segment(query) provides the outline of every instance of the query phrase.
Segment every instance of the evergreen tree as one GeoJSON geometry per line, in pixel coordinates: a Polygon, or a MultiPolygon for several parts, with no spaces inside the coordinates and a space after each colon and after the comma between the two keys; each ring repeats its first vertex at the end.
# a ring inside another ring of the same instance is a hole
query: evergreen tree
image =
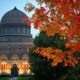
{"type": "Polygon", "coordinates": [[[63,67],[62,63],[58,64],[56,67],[52,67],[51,64],[51,60],[47,60],[46,56],[45,58],[39,54],[35,53],[34,51],[36,47],[51,47],[56,48],[54,47],[59,48],[63,50],[67,50],[69,49],[64,46],[64,45],[66,41],[66,39],[60,39],[59,34],[57,34],[53,37],[47,37],[45,33],[46,32],[40,32],[39,36],[36,37],[33,42],[34,42],[34,48],[32,50],[31,49],[29,54],[31,66],[31,71],[32,71],[34,75],[33,76],[33,80],[54,80],[52,79],[57,80],[67,80],[71,79],[76,80],[75,75],[71,73],[74,73],[72,72],[71,72],[73,68],[69,67],[63,67]],[[68,76],[71,75],[73,76],[68,76]]]}

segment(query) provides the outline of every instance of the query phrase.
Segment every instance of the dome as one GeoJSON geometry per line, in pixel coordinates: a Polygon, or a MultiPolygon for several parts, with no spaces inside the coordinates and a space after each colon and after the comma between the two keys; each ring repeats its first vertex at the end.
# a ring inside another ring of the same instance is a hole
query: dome
{"type": "Polygon", "coordinates": [[[26,15],[26,14],[19,10],[15,7],[15,8],[9,11],[3,16],[1,20],[1,24],[24,24],[24,21],[22,20],[24,16],[27,18],[28,21],[29,19],[26,15]]]}

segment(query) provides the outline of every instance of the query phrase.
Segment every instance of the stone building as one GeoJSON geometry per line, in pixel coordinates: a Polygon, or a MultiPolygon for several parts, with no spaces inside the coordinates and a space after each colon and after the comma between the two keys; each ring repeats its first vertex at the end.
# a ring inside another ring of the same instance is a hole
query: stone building
{"type": "Polygon", "coordinates": [[[0,22],[0,74],[4,73],[9,74],[10,74],[10,70],[13,65],[16,64],[18,66],[19,70],[19,74],[23,74],[26,73],[26,74],[30,73],[30,69],[29,68],[30,66],[28,62],[29,59],[27,54],[29,49],[33,46],[32,39],[31,30],[30,32],[31,28],[29,25],[28,25],[22,20],[23,16],[26,16],[27,20],[26,18],[27,22],[29,19],[26,14],[19,10],[15,7],[15,8],[9,11],[5,14],[3,16],[0,22]]]}

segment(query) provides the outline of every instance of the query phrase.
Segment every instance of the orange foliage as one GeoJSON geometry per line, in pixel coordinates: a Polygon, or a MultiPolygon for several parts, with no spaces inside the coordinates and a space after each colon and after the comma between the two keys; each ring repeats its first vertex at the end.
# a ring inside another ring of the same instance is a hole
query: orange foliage
{"type": "Polygon", "coordinates": [[[47,48],[42,48],[40,47],[39,49],[39,47],[35,49],[34,52],[37,53],[41,54],[42,56],[46,57],[50,60],[52,60],[52,66],[57,66],[58,63],[60,63],[64,62],[64,66],[73,66],[74,68],[75,64],[79,63],[78,62],[78,58],[74,58],[73,55],[72,49],[71,51],[62,51],[62,50],[49,47],[47,48]]]}
{"type": "Polygon", "coordinates": [[[35,51],[35,52],[40,54],[45,57],[47,57],[47,58],[52,60],[52,66],[56,66],[59,62],[60,63],[64,62],[64,66],[76,66],[74,65],[78,63],[78,59],[74,58],[73,55],[75,51],[80,52],[80,0],[37,0],[38,4],[42,5],[44,2],[46,7],[35,8],[35,12],[32,17],[31,20],[32,18],[32,23],[34,23],[34,28],[36,28],[40,30],[41,31],[45,31],[48,36],[53,36],[57,33],[59,33],[62,37],[67,39],[67,41],[65,45],[67,47],[71,49],[67,51],[63,51],[59,49],[54,48],[56,49],[54,49],[50,47],[46,48],[37,48],[35,51]]]}

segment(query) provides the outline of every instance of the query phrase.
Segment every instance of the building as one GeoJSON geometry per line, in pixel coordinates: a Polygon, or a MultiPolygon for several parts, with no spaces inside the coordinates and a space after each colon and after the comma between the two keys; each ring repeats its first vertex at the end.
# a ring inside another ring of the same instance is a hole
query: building
{"type": "Polygon", "coordinates": [[[31,32],[30,29],[31,31],[31,27],[28,25],[22,20],[23,16],[26,16],[26,19],[28,22],[29,18],[27,17],[26,14],[19,10],[15,7],[15,8],[9,11],[4,15],[3,16],[0,22],[0,74],[4,73],[9,74],[10,74],[10,70],[13,65],[16,64],[18,66],[19,70],[19,74],[23,74],[26,73],[26,74],[30,73],[30,69],[29,68],[30,66],[28,62],[29,59],[27,54],[29,49],[31,48],[33,44],[32,41],[32,36],[30,32],[31,32]]]}

